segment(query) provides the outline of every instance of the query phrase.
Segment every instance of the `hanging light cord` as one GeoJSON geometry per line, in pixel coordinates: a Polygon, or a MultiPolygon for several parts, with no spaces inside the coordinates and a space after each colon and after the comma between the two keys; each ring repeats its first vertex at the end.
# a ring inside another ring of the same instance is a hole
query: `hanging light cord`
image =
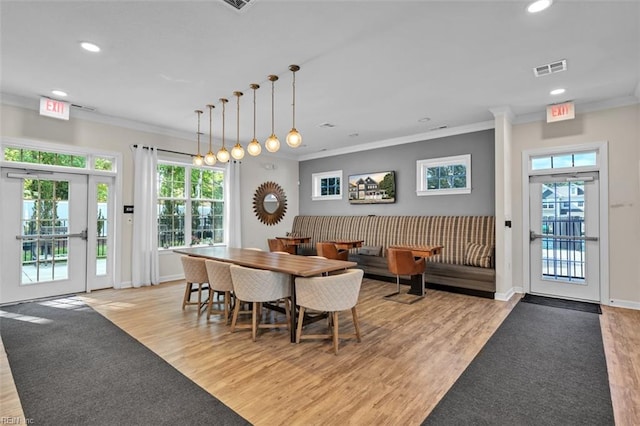
{"type": "Polygon", "coordinates": [[[200,156],[200,121],[201,111],[197,111],[198,123],[197,137],[198,151],[198,156],[200,156]]]}
{"type": "Polygon", "coordinates": [[[254,141],[256,139],[255,134],[256,136],[256,119],[255,121],[256,115],[256,88],[253,88],[253,137],[254,141]]]}
{"type": "Polygon", "coordinates": [[[239,121],[240,105],[239,106],[240,94],[236,95],[237,99],[237,136],[236,143],[239,144],[239,123],[240,125],[239,121]]]}
{"type": "Polygon", "coordinates": [[[212,113],[213,105],[209,105],[209,120],[210,124],[209,129],[209,151],[207,152],[211,153],[212,151],[212,113]]]}
{"type": "Polygon", "coordinates": [[[271,101],[272,105],[272,109],[271,113],[272,117],[272,136],[274,133],[274,89],[274,80],[272,80],[272,99],[271,101]]]}
{"type": "Polygon", "coordinates": [[[225,145],[225,103],[226,102],[222,101],[222,146],[224,149],[225,145]]]}
{"type": "Polygon", "coordinates": [[[293,92],[293,100],[292,104],[293,114],[292,112],[293,117],[292,122],[293,126],[291,127],[295,128],[295,85],[295,70],[293,73],[293,80],[292,84],[293,92]]]}

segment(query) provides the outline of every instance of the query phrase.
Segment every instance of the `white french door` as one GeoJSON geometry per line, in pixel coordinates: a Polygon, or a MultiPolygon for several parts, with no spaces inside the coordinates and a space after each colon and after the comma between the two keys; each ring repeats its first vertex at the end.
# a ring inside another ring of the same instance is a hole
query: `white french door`
{"type": "Polygon", "coordinates": [[[88,176],[83,174],[39,172],[3,167],[0,171],[0,191],[3,207],[0,211],[0,219],[2,259],[0,269],[0,303],[5,303],[86,291],[87,276],[87,223],[88,176]]]}
{"type": "Polygon", "coordinates": [[[600,302],[600,264],[599,211],[600,210],[598,172],[584,172],[578,173],[531,176],[529,180],[530,234],[530,293],[555,297],[600,302]]]}

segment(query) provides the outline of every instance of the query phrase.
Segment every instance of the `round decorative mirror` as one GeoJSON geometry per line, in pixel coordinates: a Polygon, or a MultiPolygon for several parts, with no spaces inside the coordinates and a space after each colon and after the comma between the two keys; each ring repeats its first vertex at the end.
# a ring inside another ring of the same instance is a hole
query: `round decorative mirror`
{"type": "Polygon", "coordinates": [[[254,211],[258,219],[263,223],[270,226],[279,222],[285,215],[287,204],[286,196],[282,188],[276,182],[265,182],[257,188],[253,198],[253,203],[254,211]]]}

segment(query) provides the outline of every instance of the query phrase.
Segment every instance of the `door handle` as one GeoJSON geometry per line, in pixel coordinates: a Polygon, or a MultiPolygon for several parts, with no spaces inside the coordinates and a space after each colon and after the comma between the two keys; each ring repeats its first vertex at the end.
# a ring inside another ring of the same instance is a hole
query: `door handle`
{"type": "Polygon", "coordinates": [[[23,235],[16,235],[16,240],[27,240],[40,239],[40,240],[64,238],[80,238],[84,240],[88,240],[88,230],[86,229],[78,233],[62,234],[45,234],[23,235]]]}
{"type": "Polygon", "coordinates": [[[533,231],[530,231],[530,241],[534,241],[534,240],[539,238],[552,239],[562,240],[581,241],[598,241],[599,239],[598,237],[588,236],[564,236],[550,235],[538,234],[533,231]]]}

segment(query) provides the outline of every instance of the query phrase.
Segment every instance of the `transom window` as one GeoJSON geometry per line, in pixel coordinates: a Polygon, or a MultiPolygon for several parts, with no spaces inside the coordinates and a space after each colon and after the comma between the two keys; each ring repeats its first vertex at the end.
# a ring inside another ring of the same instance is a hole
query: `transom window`
{"type": "Polygon", "coordinates": [[[158,246],[166,249],[190,245],[208,245],[224,243],[224,171],[220,169],[202,168],[186,165],[158,162],[158,246]]]}
{"type": "Polygon", "coordinates": [[[421,196],[430,195],[467,194],[471,192],[471,154],[466,155],[420,160],[417,161],[417,195],[421,196]]]}
{"type": "Polygon", "coordinates": [[[331,200],[342,199],[341,182],[342,184],[342,170],[334,171],[315,173],[312,176],[312,200],[331,200]]]}
{"type": "Polygon", "coordinates": [[[3,160],[9,162],[35,164],[97,170],[115,172],[116,161],[115,157],[102,156],[90,154],[76,154],[51,151],[20,147],[13,147],[9,146],[3,148],[3,160]]]}
{"type": "Polygon", "coordinates": [[[590,152],[565,153],[554,155],[549,155],[531,158],[531,170],[561,169],[566,168],[572,168],[590,166],[597,166],[597,156],[595,151],[588,151],[590,152]]]}

